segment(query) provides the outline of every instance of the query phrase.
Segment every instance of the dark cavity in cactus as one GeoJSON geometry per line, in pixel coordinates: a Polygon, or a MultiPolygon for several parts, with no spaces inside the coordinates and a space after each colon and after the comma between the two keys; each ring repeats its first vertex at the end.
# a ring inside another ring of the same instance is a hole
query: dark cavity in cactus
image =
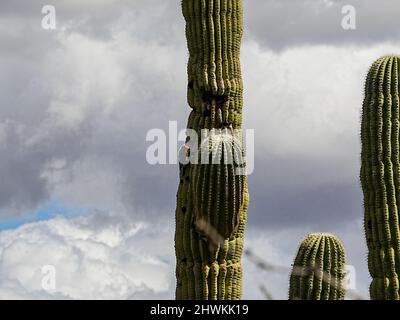
{"type": "Polygon", "coordinates": [[[361,133],[362,148],[360,177],[364,196],[364,225],[368,250],[368,265],[372,280],[370,287],[370,294],[372,299],[387,300],[399,300],[400,240],[398,207],[400,203],[400,184],[399,129],[400,117],[399,78],[400,58],[395,56],[386,56],[375,61],[369,71],[365,86],[365,97],[363,105],[361,133]]]}
{"type": "Polygon", "coordinates": [[[295,259],[290,279],[289,300],[343,300],[345,296],[344,280],[345,276],[345,254],[343,245],[335,236],[327,234],[316,233],[308,236],[301,244],[295,259]]]}

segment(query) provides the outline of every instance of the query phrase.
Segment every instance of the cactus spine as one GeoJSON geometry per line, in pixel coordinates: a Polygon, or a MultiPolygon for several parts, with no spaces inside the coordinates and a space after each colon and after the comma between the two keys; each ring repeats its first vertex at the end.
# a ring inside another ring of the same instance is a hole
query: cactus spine
{"type": "Polygon", "coordinates": [[[372,299],[387,300],[392,299],[399,300],[400,241],[398,208],[400,197],[399,123],[400,119],[399,102],[399,79],[400,57],[388,56],[381,58],[374,62],[368,74],[365,87],[365,99],[363,104],[361,138],[362,144],[360,177],[364,196],[364,225],[369,253],[368,258],[368,265],[372,280],[370,287],[370,294],[372,299]]]}
{"type": "MultiPolygon", "coordinates": [[[[243,157],[243,150],[235,135],[236,130],[241,129],[243,100],[243,89],[240,62],[240,48],[243,31],[242,0],[182,0],[182,9],[186,24],[186,34],[189,53],[188,72],[188,103],[192,109],[188,122],[188,128],[198,133],[197,144],[203,149],[214,149],[223,160],[216,164],[191,163],[180,166],[180,182],[177,197],[175,242],[176,260],[176,299],[224,300],[240,299],[242,292],[242,268],[241,264],[248,199],[247,182],[246,176],[235,174],[237,168],[245,165],[241,161],[230,163],[225,160],[232,149],[239,159],[243,157]],[[213,133],[203,140],[201,132],[206,128],[213,133]]],[[[193,136],[187,135],[188,155],[193,155],[196,151],[192,149],[193,136]]]]}
{"type": "Polygon", "coordinates": [[[345,290],[343,284],[345,273],[344,267],[345,265],[345,254],[343,245],[335,236],[327,234],[317,233],[308,236],[301,244],[295,260],[290,278],[289,300],[343,300],[345,295],[345,290]]]}

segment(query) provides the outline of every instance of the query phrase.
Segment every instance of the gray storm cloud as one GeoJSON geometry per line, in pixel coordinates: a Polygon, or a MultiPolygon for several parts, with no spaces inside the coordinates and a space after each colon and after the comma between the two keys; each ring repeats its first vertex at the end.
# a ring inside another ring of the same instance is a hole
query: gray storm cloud
{"type": "Polygon", "coordinates": [[[400,8],[400,4],[395,0],[376,1],[372,0],[351,0],[347,1],[337,0],[305,0],[301,1],[283,0],[261,0],[257,1],[245,1],[244,6],[247,17],[248,37],[269,48],[276,50],[281,50],[295,46],[320,44],[329,45],[353,45],[368,46],[375,43],[387,42],[400,40],[400,32],[397,26],[397,13],[400,8]],[[344,6],[353,6],[356,11],[356,30],[347,31],[342,28],[342,20],[348,12],[347,10],[342,11],[344,6]]]}

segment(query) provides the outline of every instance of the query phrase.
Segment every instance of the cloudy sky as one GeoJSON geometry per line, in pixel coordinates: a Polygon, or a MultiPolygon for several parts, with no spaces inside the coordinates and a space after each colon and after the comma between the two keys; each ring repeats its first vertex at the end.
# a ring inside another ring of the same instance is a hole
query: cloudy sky
{"type": "MultiPolygon", "coordinates": [[[[110,299],[172,299],[174,295],[174,211],[178,176],[177,165],[149,165],[146,161],[146,133],[153,128],[167,130],[169,121],[178,121],[179,130],[184,128],[189,111],[186,101],[186,65],[188,57],[179,0],[54,0],[57,22],[55,30],[45,30],[41,26],[43,1],[2,0],[0,7],[0,298],[110,299]],[[56,273],[56,289],[45,289],[43,285],[46,266],[53,266],[56,273]]],[[[399,0],[334,1],[330,0],[244,0],[245,20],[245,36],[242,49],[242,62],[245,85],[245,127],[255,130],[255,169],[249,180],[251,199],[246,245],[261,258],[276,265],[289,267],[301,240],[310,232],[319,231],[336,233],[347,247],[348,263],[356,269],[356,289],[364,298],[368,296],[369,277],[366,265],[366,250],[362,226],[362,195],[358,178],[360,162],[359,128],[364,79],[370,64],[381,55],[400,53],[399,0]],[[356,30],[343,30],[343,5],[354,5],[357,15],[356,30]]],[[[288,273],[278,274],[258,269],[245,257],[244,299],[264,299],[259,285],[265,286],[276,299],[287,299],[288,273]]]]}

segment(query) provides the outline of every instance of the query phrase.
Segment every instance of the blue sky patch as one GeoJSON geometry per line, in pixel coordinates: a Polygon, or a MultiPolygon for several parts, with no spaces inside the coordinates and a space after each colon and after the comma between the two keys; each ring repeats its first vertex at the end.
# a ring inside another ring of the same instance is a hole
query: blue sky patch
{"type": "Polygon", "coordinates": [[[8,230],[17,228],[23,224],[41,221],[46,221],[54,218],[60,216],[71,218],[84,215],[90,210],[88,208],[84,208],[68,205],[59,200],[55,200],[50,202],[41,208],[36,211],[29,213],[16,217],[4,219],[0,219],[0,231],[8,230]]]}

